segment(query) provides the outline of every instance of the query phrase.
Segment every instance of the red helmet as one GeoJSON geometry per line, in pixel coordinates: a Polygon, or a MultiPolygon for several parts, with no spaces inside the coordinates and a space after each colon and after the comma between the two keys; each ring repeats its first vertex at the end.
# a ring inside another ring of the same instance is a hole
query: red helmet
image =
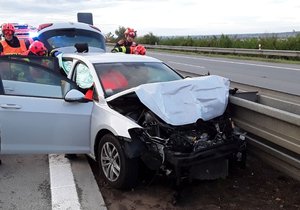
{"type": "Polygon", "coordinates": [[[125,37],[129,36],[133,38],[137,37],[136,36],[136,31],[133,31],[135,30],[131,28],[127,28],[124,33],[125,37]]]}
{"type": "Polygon", "coordinates": [[[12,31],[14,34],[15,30],[15,29],[13,25],[9,23],[4,23],[2,26],[2,32],[4,35],[4,31],[12,31]]]}
{"type": "Polygon", "coordinates": [[[45,56],[47,53],[47,49],[42,42],[38,41],[34,41],[29,47],[29,52],[30,52],[36,55],[41,56],[45,56]]]}

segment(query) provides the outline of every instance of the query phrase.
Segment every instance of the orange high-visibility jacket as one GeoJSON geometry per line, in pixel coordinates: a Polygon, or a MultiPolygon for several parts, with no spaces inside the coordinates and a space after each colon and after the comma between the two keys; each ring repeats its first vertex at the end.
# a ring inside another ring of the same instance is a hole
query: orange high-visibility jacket
{"type": "Polygon", "coordinates": [[[20,54],[24,53],[27,49],[25,42],[25,40],[21,39],[19,40],[20,44],[20,47],[13,47],[9,46],[7,42],[4,40],[1,41],[0,43],[1,43],[3,47],[3,51],[2,54],[5,55],[16,54],[20,54]]]}

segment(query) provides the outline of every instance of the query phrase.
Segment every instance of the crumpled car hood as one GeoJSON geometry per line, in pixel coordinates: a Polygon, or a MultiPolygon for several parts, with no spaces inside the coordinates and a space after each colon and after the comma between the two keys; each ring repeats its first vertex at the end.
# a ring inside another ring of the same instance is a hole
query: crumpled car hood
{"type": "Polygon", "coordinates": [[[137,87],[117,94],[110,98],[108,101],[112,100],[128,93],[134,91],[142,103],[167,123],[175,126],[195,123],[200,118],[205,121],[215,118],[223,114],[228,104],[229,88],[230,83],[228,79],[220,76],[210,75],[211,76],[206,76],[190,78],[180,80],[165,82],[144,84],[137,87]]]}

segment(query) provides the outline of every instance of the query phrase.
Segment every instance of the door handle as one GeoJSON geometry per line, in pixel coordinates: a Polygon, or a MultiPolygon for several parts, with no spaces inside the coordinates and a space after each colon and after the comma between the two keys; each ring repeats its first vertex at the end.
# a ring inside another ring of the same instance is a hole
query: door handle
{"type": "Polygon", "coordinates": [[[21,106],[14,104],[1,104],[0,107],[6,109],[21,109],[21,106]]]}

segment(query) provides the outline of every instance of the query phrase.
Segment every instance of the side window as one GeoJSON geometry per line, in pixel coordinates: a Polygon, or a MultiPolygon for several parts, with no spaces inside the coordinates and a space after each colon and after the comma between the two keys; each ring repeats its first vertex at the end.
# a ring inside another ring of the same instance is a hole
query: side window
{"type": "MultiPolygon", "coordinates": [[[[33,63],[25,62],[4,61],[0,60],[0,72],[3,84],[4,90],[4,94],[8,95],[31,96],[36,97],[59,98],[63,98],[65,93],[62,89],[62,84],[65,88],[69,82],[66,78],[59,74],[54,72],[49,69],[39,65],[33,63]]],[[[74,86],[73,84],[69,84],[70,87],[74,86]]]]}
{"type": "Polygon", "coordinates": [[[89,69],[85,64],[81,63],[80,63],[78,64],[77,64],[74,70],[75,70],[75,81],[78,86],[82,89],[88,89],[92,87],[94,81],[89,69]]]}
{"type": "Polygon", "coordinates": [[[11,65],[9,61],[4,60],[2,61],[1,59],[0,64],[0,74],[2,79],[5,80],[15,80],[17,77],[17,72],[14,71],[13,68],[14,70],[13,65],[11,68],[11,65]]]}

